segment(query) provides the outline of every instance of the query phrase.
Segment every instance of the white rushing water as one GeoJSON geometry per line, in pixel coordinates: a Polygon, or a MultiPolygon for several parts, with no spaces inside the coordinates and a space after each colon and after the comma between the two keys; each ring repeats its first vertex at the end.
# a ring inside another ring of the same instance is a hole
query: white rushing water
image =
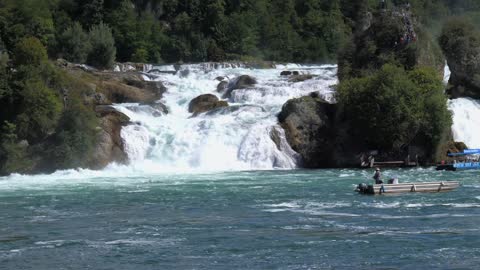
{"type": "Polygon", "coordinates": [[[169,114],[159,116],[137,104],[120,104],[115,107],[130,117],[133,124],[123,128],[121,133],[130,162],[130,168],[147,172],[188,171],[252,170],[280,168],[288,169],[296,167],[298,155],[291,149],[286,141],[283,129],[278,126],[277,116],[283,104],[289,99],[307,95],[312,92],[317,92],[327,100],[334,102],[334,91],[329,87],[337,83],[336,66],[330,65],[317,66],[283,65],[273,69],[250,69],[232,66],[221,67],[203,64],[196,65],[184,65],[177,74],[166,74],[175,70],[173,66],[151,67],[159,72],[144,78],[162,81],[168,89],[161,101],[168,107],[169,114]],[[230,107],[201,114],[194,117],[188,111],[189,101],[202,94],[213,94],[221,98],[221,94],[215,91],[219,82],[216,78],[221,76],[230,81],[241,75],[250,75],[259,82],[252,88],[234,90],[228,100],[230,107]],[[284,70],[296,70],[303,74],[317,75],[312,79],[294,83],[288,81],[289,77],[279,75],[284,70]],[[278,146],[271,138],[271,132],[275,129],[281,140],[278,146]]]}
{"type": "Polygon", "coordinates": [[[458,98],[460,99],[449,100],[449,109],[453,111],[453,123],[452,130],[455,141],[463,142],[470,148],[480,148],[480,101],[467,98],[458,98]]]}
{"type": "MultiPolygon", "coordinates": [[[[452,131],[455,141],[463,142],[470,148],[480,148],[480,101],[469,98],[459,98],[457,99],[449,100],[448,105],[453,114],[453,120],[452,131]]],[[[447,64],[445,65],[444,76],[444,83],[447,84],[450,78],[451,72],[447,64]]]]}

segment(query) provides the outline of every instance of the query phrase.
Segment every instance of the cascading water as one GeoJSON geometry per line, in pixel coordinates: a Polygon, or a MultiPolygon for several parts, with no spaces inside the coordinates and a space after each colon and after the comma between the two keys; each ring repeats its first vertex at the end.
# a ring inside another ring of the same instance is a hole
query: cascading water
{"type": "Polygon", "coordinates": [[[334,101],[334,92],[330,87],[337,82],[335,65],[314,66],[284,65],[269,69],[251,69],[235,66],[220,67],[206,64],[182,66],[177,74],[172,74],[175,70],[173,66],[152,67],[157,73],[153,72],[144,77],[149,80],[161,80],[168,89],[161,101],[168,107],[169,113],[160,117],[137,104],[120,104],[115,107],[130,117],[133,124],[122,129],[122,136],[131,166],[139,170],[152,172],[176,171],[251,170],[279,168],[295,168],[298,156],[290,147],[286,141],[284,131],[277,124],[277,115],[281,110],[282,105],[289,99],[306,95],[312,92],[317,92],[327,100],[334,101]],[[220,76],[232,80],[241,75],[250,75],[259,82],[252,88],[234,90],[229,100],[230,107],[207,112],[194,117],[188,111],[189,102],[197,96],[208,93],[216,95],[221,99],[221,94],[215,91],[219,81],[215,79],[220,76]],[[290,82],[289,77],[280,75],[280,71],[291,69],[307,74],[315,75],[312,79],[301,82],[290,82]],[[276,143],[271,139],[274,132],[278,139],[276,143]]]}
{"type": "Polygon", "coordinates": [[[453,111],[453,123],[452,130],[455,141],[463,142],[470,148],[480,148],[480,101],[475,100],[468,98],[458,98],[460,99],[449,100],[449,109],[453,111]]]}
{"type": "MultiPolygon", "coordinates": [[[[453,112],[453,120],[452,131],[455,141],[463,142],[470,148],[480,148],[480,101],[469,98],[459,98],[448,101],[448,108],[453,112]]],[[[448,65],[446,65],[444,75],[444,81],[446,85],[448,83],[451,73],[448,65]]]]}

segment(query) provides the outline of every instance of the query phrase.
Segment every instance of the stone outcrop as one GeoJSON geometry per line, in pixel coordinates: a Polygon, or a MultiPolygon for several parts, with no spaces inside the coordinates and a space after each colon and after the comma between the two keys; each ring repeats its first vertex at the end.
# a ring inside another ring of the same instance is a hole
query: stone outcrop
{"type": "Polygon", "coordinates": [[[232,91],[236,90],[237,89],[243,89],[250,88],[257,84],[257,80],[254,78],[248,75],[241,75],[229,83],[227,89],[224,94],[222,98],[230,98],[231,96],[232,91]]]}
{"type": "MultiPolygon", "coordinates": [[[[480,99],[480,32],[478,31],[471,33],[472,30],[464,31],[459,27],[450,26],[451,30],[441,36],[440,41],[442,48],[447,59],[447,62],[451,72],[449,83],[450,87],[447,92],[452,98],[465,97],[470,97],[480,99]],[[453,35],[460,35],[458,36],[451,36],[453,35]]],[[[468,25],[463,27],[467,29],[468,25]]]]}
{"type": "Polygon", "coordinates": [[[314,75],[308,74],[303,74],[299,75],[294,75],[289,78],[289,82],[293,82],[293,83],[306,81],[314,78],[314,75]]]}
{"type": "Polygon", "coordinates": [[[129,117],[122,113],[117,111],[116,109],[111,106],[100,105],[95,108],[97,115],[100,119],[100,127],[97,139],[97,144],[94,149],[89,166],[93,169],[101,169],[113,162],[122,163],[126,163],[128,157],[124,151],[124,147],[120,132],[122,127],[128,124],[130,121],[129,117]]]}
{"type": "Polygon", "coordinates": [[[111,102],[116,103],[135,102],[139,103],[146,102],[153,102],[162,98],[162,96],[166,89],[160,81],[145,81],[139,73],[99,73],[100,79],[97,89],[105,95],[111,102]]]}
{"type": "Polygon", "coordinates": [[[226,81],[221,81],[217,86],[217,92],[222,93],[224,93],[228,88],[228,82],[226,81]]]}
{"type": "Polygon", "coordinates": [[[362,26],[356,28],[355,34],[345,47],[339,52],[338,59],[338,76],[340,80],[353,77],[361,77],[381,68],[385,64],[394,61],[408,69],[412,69],[415,65],[424,66],[430,66],[438,70],[439,74],[443,76],[444,57],[438,44],[431,36],[416,20],[410,9],[404,8],[388,9],[376,11],[371,19],[368,12],[359,15],[356,23],[362,26]]]}
{"type": "Polygon", "coordinates": [[[309,168],[330,167],[334,163],[331,159],[335,137],[335,131],[334,126],[336,109],[334,105],[327,102],[320,98],[306,97],[289,100],[282,108],[282,110],[278,117],[280,124],[284,128],[287,139],[292,149],[299,153],[303,161],[303,166],[309,168]]]}
{"type": "Polygon", "coordinates": [[[201,113],[209,111],[215,109],[223,107],[227,107],[229,106],[227,102],[226,101],[222,101],[216,96],[212,94],[205,94],[197,97],[192,100],[189,104],[189,106],[188,111],[194,115],[195,116],[201,113]]]}

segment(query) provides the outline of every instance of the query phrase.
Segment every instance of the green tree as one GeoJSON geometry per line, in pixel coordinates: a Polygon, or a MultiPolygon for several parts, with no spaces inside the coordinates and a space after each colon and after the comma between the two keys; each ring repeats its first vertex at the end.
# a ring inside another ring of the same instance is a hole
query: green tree
{"type": "Polygon", "coordinates": [[[117,50],[117,56],[120,61],[128,61],[135,52],[135,44],[137,41],[137,33],[136,28],[137,20],[137,16],[130,0],[122,0],[106,17],[107,22],[112,29],[112,32],[114,37],[117,50]]]}
{"type": "Polygon", "coordinates": [[[131,58],[132,61],[135,62],[140,63],[144,63],[148,61],[148,52],[146,49],[142,48],[137,48],[131,58]]]}
{"type": "Polygon", "coordinates": [[[18,66],[25,65],[29,65],[38,66],[46,62],[48,58],[46,49],[40,41],[40,40],[34,37],[28,37],[19,41],[15,47],[14,51],[13,56],[14,65],[18,66]]]}
{"type": "Polygon", "coordinates": [[[95,26],[90,30],[89,35],[89,39],[91,46],[91,50],[89,54],[87,59],[87,63],[95,67],[100,68],[111,68],[113,65],[115,60],[116,54],[115,42],[112,33],[111,29],[105,24],[101,23],[101,24],[95,26]]]}
{"type": "Polygon", "coordinates": [[[103,5],[104,7],[104,0],[75,0],[79,2],[78,5],[79,6],[81,10],[80,21],[87,27],[92,27],[96,25],[98,25],[103,22],[104,12],[103,5]]]}
{"type": "Polygon", "coordinates": [[[32,162],[28,156],[27,147],[29,146],[19,142],[15,131],[17,126],[7,121],[5,121],[0,131],[0,175],[6,175],[12,172],[16,172],[21,173],[26,172],[32,166],[32,162]]]}
{"type": "Polygon", "coordinates": [[[433,69],[425,68],[418,68],[408,72],[402,68],[387,64],[371,76],[346,80],[342,81],[338,90],[338,101],[343,111],[345,117],[351,125],[351,131],[357,138],[364,138],[366,145],[372,149],[382,149],[388,151],[398,151],[404,147],[410,145],[415,139],[425,141],[430,145],[429,149],[435,149],[438,144],[443,133],[451,124],[451,115],[447,108],[441,80],[433,69]]]}
{"type": "Polygon", "coordinates": [[[73,97],[73,100],[69,103],[71,104],[62,115],[53,138],[53,145],[51,149],[49,149],[49,154],[58,169],[62,169],[88,166],[88,162],[90,158],[93,148],[96,142],[96,134],[97,119],[94,112],[88,108],[84,106],[79,97],[73,97]]]}
{"type": "Polygon", "coordinates": [[[20,111],[19,115],[16,117],[17,133],[19,137],[29,140],[29,142],[38,142],[53,132],[62,110],[62,105],[59,98],[52,89],[48,88],[42,81],[36,80],[26,81],[24,89],[22,89],[20,94],[21,98],[20,111]]]}
{"type": "Polygon", "coordinates": [[[72,26],[67,28],[61,35],[58,39],[58,44],[62,56],[69,61],[77,63],[85,63],[88,55],[91,49],[90,42],[87,33],[83,29],[79,22],[75,22],[72,26]]]}

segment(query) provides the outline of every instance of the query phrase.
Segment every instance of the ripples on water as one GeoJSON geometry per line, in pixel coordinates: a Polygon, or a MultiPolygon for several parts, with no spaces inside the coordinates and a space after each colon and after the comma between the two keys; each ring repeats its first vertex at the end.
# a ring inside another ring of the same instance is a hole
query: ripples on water
{"type": "Polygon", "coordinates": [[[385,171],[383,175],[398,175],[401,181],[460,180],[463,184],[457,191],[435,194],[409,194],[390,196],[362,196],[354,193],[353,189],[358,182],[369,181],[372,171],[343,170],[296,171],[262,171],[193,175],[149,175],[125,177],[100,172],[95,178],[86,171],[76,175],[70,171],[49,176],[14,176],[0,179],[0,264],[3,269],[316,269],[453,269],[476,269],[480,259],[480,178],[477,171],[467,172],[437,172],[431,169],[395,170],[385,171]]]}

